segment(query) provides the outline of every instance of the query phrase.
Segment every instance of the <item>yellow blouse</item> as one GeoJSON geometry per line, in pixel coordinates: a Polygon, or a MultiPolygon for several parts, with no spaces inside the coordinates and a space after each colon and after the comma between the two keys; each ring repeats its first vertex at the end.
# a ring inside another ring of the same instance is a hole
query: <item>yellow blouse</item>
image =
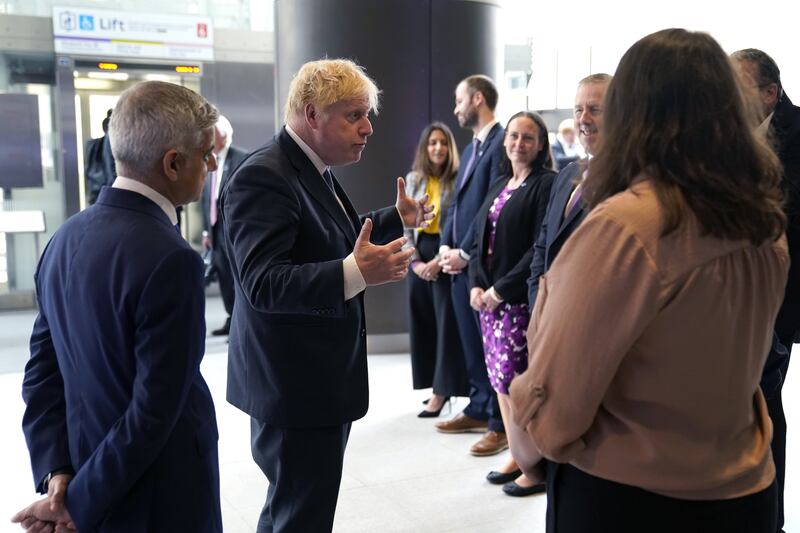
{"type": "Polygon", "coordinates": [[[426,193],[429,197],[429,203],[434,206],[434,217],[427,228],[420,230],[422,232],[428,234],[440,234],[440,218],[441,196],[441,185],[440,178],[435,176],[429,176],[426,185],[426,193]]]}

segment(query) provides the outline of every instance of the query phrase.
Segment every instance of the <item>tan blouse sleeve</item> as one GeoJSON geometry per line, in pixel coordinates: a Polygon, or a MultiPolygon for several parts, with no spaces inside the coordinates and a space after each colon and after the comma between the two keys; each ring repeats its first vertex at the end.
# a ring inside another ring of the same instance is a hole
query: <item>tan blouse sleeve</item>
{"type": "Polygon", "coordinates": [[[608,216],[601,206],[592,213],[570,238],[547,274],[541,279],[539,293],[528,331],[529,369],[512,382],[510,393],[515,423],[526,430],[544,456],[558,462],[568,462],[585,447],[582,437],[590,427],[621,362],[658,310],[659,278],[655,264],[636,234],[623,223],[608,216]]]}

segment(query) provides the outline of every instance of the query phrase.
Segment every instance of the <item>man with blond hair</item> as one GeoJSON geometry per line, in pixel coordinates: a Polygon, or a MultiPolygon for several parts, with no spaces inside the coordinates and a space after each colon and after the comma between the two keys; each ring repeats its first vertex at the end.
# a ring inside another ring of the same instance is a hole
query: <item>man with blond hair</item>
{"type": "Polygon", "coordinates": [[[419,227],[432,217],[431,208],[406,196],[402,178],[397,179],[397,204],[360,217],[329,167],[357,163],[373,130],[368,114],[377,110],[379,92],[374,82],[352,60],[316,60],[302,66],[290,85],[285,114],[285,127],[270,141],[250,155],[223,186],[219,202],[235,284],[236,298],[230,335],[227,400],[251,416],[251,451],[270,484],[258,524],[257,532],[324,532],[331,531],[341,478],[344,453],[352,422],[365,415],[368,404],[366,333],[363,292],[366,287],[405,278],[413,250],[402,250],[404,227],[419,227]]]}

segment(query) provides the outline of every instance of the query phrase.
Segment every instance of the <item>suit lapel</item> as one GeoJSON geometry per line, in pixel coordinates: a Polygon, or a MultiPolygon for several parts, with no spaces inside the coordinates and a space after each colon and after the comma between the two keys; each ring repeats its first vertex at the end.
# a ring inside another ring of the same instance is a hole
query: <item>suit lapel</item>
{"type": "Polygon", "coordinates": [[[580,216],[584,209],[582,205],[575,205],[571,210],[564,219],[559,229],[560,231],[568,227],[576,218],[580,216]]]}
{"type": "Polygon", "coordinates": [[[333,187],[341,202],[350,224],[350,229],[352,230],[353,244],[356,243],[355,238],[361,229],[361,219],[358,215],[358,212],[351,202],[347,194],[334,173],[330,172],[333,179],[333,187]]]}
{"type": "MultiPolygon", "coordinates": [[[[466,189],[465,185],[467,180],[467,176],[461,174],[465,167],[466,163],[471,156],[473,146],[471,142],[464,150],[461,156],[461,161],[459,170],[457,174],[455,183],[458,188],[454,193],[457,197],[466,189]]],[[[470,170],[470,175],[472,172],[470,170]]]]}
{"type": "MultiPolygon", "coordinates": [[[[500,123],[496,123],[490,130],[485,141],[481,143],[477,154],[476,155],[475,160],[468,174],[464,176],[462,182],[459,193],[466,188],[468,182],[478,166],[483,156],[491,145],[493,139],[498,132],[500,127],[500,123]]],[[[465,149],[464,159],[465,161],[469,160],[465,149]]],[[[471,155],[471,149],[470,151],[470,157],[471,155]]]]}
{"type": "Polygon", "coordinates": [[[322,177],[308,158],[290,136],[283,129],[279,136],[279,140],[294,167],[298,170],[298,180],[303,187],[324,209],[348,238],[351,243],[355,243],[355,232],[353,223],[348,217],[351,211],[355,212],[347,196],[334,177],[334,182],[337,194],[345,207],[344,211],[333,193],[329,190],[322,177]]]}
{"type": "Polygon", "coordinates": [[[574,182],[579,173],[584,171],[584,166],[580,163],[574,163],[575,167],[575,171],[571,172],[560,181],[560,189],[554,199],[553,208],[557,208],[553,215],[559,220],[558,229],[551,242],[557,240],[560,236],[580,214],[583,210],[580,208],[574,208],[564,216],[564,212],[569,201],[569,199],[574,188],[574,182]]]}

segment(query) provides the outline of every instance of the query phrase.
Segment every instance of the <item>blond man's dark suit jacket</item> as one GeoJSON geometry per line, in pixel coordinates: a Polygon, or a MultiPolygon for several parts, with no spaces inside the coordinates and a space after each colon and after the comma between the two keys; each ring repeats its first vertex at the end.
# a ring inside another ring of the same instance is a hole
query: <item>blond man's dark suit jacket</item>
{"type": "Polygon", "coordinates": [[[359,217],[343,189],[333,180],[340,205],[309,159],[284,129],[268,143],[251,154],[224,184],[219,196],[227,246],[235,280],[236,298],[230,333],[227,400],[253,417],[274,426],[295,428],[333,426],[353,421],[365,415],[368,404],[366,333],[363,293],[345,301],[342,261],[352,251],[364,217],[373,219],[372,243],[384,243],[403,235],[402,221],[395,207],[385,208],[359,217]]]}

